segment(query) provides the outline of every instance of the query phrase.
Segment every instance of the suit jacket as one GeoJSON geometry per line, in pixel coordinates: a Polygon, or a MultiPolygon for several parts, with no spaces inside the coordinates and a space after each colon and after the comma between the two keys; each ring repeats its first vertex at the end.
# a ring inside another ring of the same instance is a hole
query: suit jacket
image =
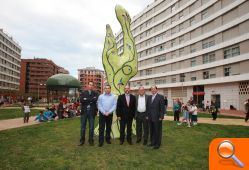
{"type": "Polygon", "coordinates": [[[83,91],[80,96],[81,108],[81,114],[83,114],[87,112],[87,106],[90,105],[90,110],[93,115],[96,115],[98,110],[97,109],[97,103],[98,97],[98,93],[94,91],[91,91],[91,95],[89,95],[89,91],[87,90],[85,91],[83,91]]]}
{"type": "Polygon", "coordinates": [[[117,117],[121,117],[121,120],[132,120],[134,118],[136,109],[136,99],[134,95],[130,94],[130,102],[128,107],[127,104],[125,94],[123,94],[119,96],[117,102],[117,107],[116,111],[117,117]]]}
{"type": "Polygon", "coordinates": [[[146,104],[146,115],[147,115],[149,120],[155,122],[155,121],[159,121],[159,118],[163,118],[164,116],[165,111],[164,98],[162,95],[158,94],[157,93],[152,103],[152,96],[149,96],[146,104]]]}
{"type": "MultiPolygon", "coordinates": [[[[138,104],[138,99],[139,95],[137,95],[136,98],[136,104],[135,117],[136,117],[138,110],[137,112],[138,104]]],[[[145,105],[146,105],[149,95],[145,94],[145,105]]]]}

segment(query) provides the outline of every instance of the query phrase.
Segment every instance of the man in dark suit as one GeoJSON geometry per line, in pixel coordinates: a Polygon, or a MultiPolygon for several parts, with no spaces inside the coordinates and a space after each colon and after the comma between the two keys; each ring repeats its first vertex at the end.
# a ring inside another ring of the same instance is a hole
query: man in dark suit
{"type": "Polygon", "coordinates": [[[79,146],[83,145],[85,141],[85,132],[87,120],[88,118],[89,124],[89,143],[92,147],[94,144],[94,139],[93,141],[94,131],[94,122],[95,116],[97,113],[97,105],[98,93],[93,90],[93,82],[89,82],[88,87],[88,89],[82,92],[80,96],[81,108],[81,135],[80,142],[79,146]]]}
{"type": "Polygon", "coordinates": [[[143,86],[140,86],[139,89],[139,94],[140,95],[136,96],[136,113],[135,111],[136,127],[137,143],[140,143],[142,138],[142,133],[143,135],[143,141],[144,139],[143,145],[147,145],[149,129],[148,124],[148,119],[146,119],[146,103],[148,99],[149,96],[145,94],[145,90],[143,86]]]}
{"type": "Polygon", "coordinates": [[[162,131],[162,120],[164,119],[165,107],[164,102],[164,98],[162,95],[158,94],[157,87],[158,86],[153,86],[152,85],[151,90],[152,95],[150,96],[149,97],[146,104],[146,111],[147,117],[149,121],[150,135],[150,140],[151,142],[149,146],[153,146],[154,149],[159,149],[160,145],[161,145],[162,131]]]}
{"type": "Polygon", "coordinates": [[[117,118],[120,122],[120,145],[122,145],[124,141],[125,135],[125,129],[126,127],[127,135],[127,142],[131,145],[132,145],[132,141],[131,137],[132,133],[132,121],[134,117],[136,108],[136,100],[134,95],[130,94],[130,87],[127,85],[126,84],[125,90],[125,94],[123,94],[118,97],[117,106],[117,111],[116,109],[117,114],[117,118]]]}

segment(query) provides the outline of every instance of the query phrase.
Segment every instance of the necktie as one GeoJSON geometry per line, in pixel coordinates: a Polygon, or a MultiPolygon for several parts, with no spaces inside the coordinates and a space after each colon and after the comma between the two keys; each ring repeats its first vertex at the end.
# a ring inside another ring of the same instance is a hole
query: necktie
{"type": "Polygon", "coordinates": [[[91,95],[91,91],[89,89],[88,93],[89,91],[89,95],[91,95]]]}

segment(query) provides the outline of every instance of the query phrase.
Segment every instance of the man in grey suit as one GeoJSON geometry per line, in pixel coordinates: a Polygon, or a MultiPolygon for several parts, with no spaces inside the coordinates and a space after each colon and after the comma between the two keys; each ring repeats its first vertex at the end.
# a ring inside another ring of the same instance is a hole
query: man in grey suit
{"type": "Polygon", "coordinates": [[[151,146],[155,149],[159,149],[160,145],[161,145],[162,131],[162,121],[164,118],[165,109],[164,102],[164,98],[162,95],[158,94],[157,87],[158,86],[153,86],[152,85],[151,90],[152,95],[148,97],[148,99],[146,105],[146,112],[149,123],[150,133],[150,142],[152,142],[148,145],[151,146]]]}
{"type": "Polygon", "coordinates": [[[149,96],[145,94],[145,90],[143,86],[140,86],[139,89],[139,94],[140,95],[136,96],[136,113],[135,111],[136,127],[137,143],[140,143],[142,138],[142,133],[143,135],[143,141],[144,139],[143,145],[147,145],[149,129],[148,128],[148,119],[146,119],[146,103],[149,96]]]}

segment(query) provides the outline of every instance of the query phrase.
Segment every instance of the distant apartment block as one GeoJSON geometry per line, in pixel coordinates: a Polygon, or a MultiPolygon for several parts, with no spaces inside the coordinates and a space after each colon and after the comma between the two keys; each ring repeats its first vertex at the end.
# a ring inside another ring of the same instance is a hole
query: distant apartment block
{"type": "Polygon", "coordinates": [[[13,40],[13,38],[6,34],[3,30],[4,29],[0,29],[0,95],[9,94],[14,92],[15,94],[19,89],[20,73],[21,63],[20,65],[21,59],[21,52],[22,48],[21,47],[18,43],[13,40]]]}
{"type": "Polygon", "coordinates": [[[87,68],[79,69],[78,70],[78,80],[81,82],[82,86],[82,90],[86,90],[89,82],[93,82],[94,86],[94,90],[99,91],[97,92],[101,93],[103,92],[104,78],[104,71],[97,69],[96,69],[93,67],[85,67],[87,68]]]}

